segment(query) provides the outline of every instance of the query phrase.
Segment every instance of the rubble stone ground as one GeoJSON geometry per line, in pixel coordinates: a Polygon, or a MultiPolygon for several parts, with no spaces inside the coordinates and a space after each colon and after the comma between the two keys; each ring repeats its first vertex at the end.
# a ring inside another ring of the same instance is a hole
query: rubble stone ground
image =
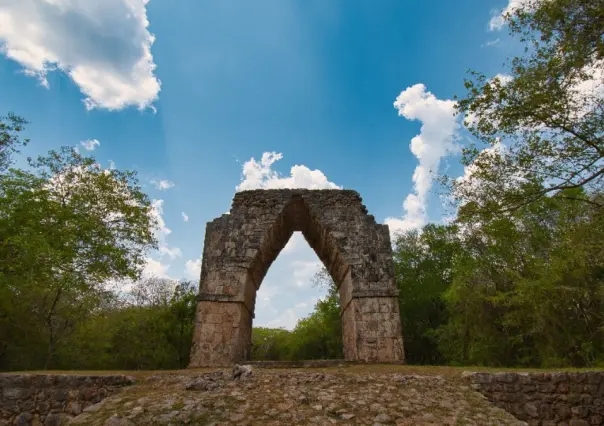
{"type": "Polygon", "coordinates": [[[139,378],[136,384],[86,409],[69,424],[108,426],[156,425],[323,425],[340,424],[373,425],[519,425],[526,424],[488,402],[482,395],[476,392],[457,374],[416,374],[412,371],[347,368],[310,369],[259,369],[236,365],[233,370],[196,370],[158,374],[139,378]]]}

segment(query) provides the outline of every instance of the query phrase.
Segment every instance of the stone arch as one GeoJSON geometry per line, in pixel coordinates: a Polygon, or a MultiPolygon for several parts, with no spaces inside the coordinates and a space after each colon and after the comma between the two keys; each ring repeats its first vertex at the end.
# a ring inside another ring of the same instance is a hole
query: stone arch
{"type": "Polygon", "coordinates": [[[285,189],[244,191],[236,194],[230,212],[207,223],[190,367],[215,366],[228,365],[248,359],[256,294],[270,266],[295,231],[300,231],[326,267],[338,286],[340,294],[344,353],[347,360],[378,362],[403,362],[403,346],[390,238],[387,226],[378,224],[367,212],[358,193],[346,190],[319,190],[285,189]]]}

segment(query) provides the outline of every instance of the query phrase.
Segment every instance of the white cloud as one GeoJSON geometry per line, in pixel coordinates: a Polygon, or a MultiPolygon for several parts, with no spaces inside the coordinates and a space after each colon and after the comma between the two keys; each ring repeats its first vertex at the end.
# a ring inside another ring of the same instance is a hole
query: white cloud
{"type": "Polygon", "coordinates": [[[420,134],[411,139],[410,150],[417,158],[419,163],[415,170],[412,178],[414,183],[414,193],[408,195],[403,204],[405,215],[401,218],[387,218],[385,222],[390,227],[391,233],[395,234],[402,231],[419,228],[426,224],[427,220],[426,208],[428,195],[433,183],[434,175],[438,170],[442,158],[457,151],[458,147],[456,143],[460,126],[458,119],[454,116],[455,110],[455,102],[451,100],[439,100],[432,93],[428,92],[423,84],[417,84],[402,91],[394,103],[394,107],[398,110],[399,115],[409,120],[417,120],[422,123],[420,134]]]}
{"type": "Polygon", "coordinates": [[[284,328],[288,330],[293,330],[301,317],[294,308],[289,308],[284,311],[278,316],[267,323],[266,326],[270,328],[284,328]]]}
{"type": "Polygon", "coordinates": [[[582,119],[588,113],[596,110],[601,107],[601,103],[604,96],[604,59],[594,60],[591,66],[584,67],[582,71],[589,77],[572,87],[572,99],[578,107],[578,113],[570,119],[578,120],[582,119]]]}
{"type": "Polygon", "coordinates": [[[158,199],[153,199],[151,202],[151,215],[156,220],[157,224],[155,235],[158,241],[158,251],[161,256],[167,256],[171,259],[182,256],[182,253],[180,249],[176,247],[170,247],[165,239],[172,233],[171,229],[167,227],[163,215],[164,200],[158,199]]]}
{"type": "Polygon", "coordinates": [[[185,265],[185,275],[189,278],[198,280],[200,278],[201,268],[201,262],[202,264],[201,258],[193,260],[188,260],[185,265]]]}
{"type": "Polygon", "coordinates": [[[166,257],[170,261],[182,256],[182,252],[180,248],[176,247],[171,247],[167,242],[167,238],[172,232],[170,228],[166,225],[164,217],[164,200],[160,199],[153,199],[151,202],[151,216],[156,220],[155,236],[158,241],[158,250],[159,260],[148,257],[142,274],[153,275],[160,277],[168,277],[167,272],[171,265],[170,263],[161,263],[166,257]]]}
{"type": "Polygon", "coordinates": [[[256,311],[260,316],[260,318],[269,314],[273,316],[277,315],[279,312],[277,308],[273,305],[273,301],[276,296],[281,294],[280,290],[277,286],[271,285],[270,280],[263,282],[261,289],[257,294],[256,307],[256,311]]]}
{"type": "Polygon", "coordinates": [[[484,43],[481,47],[491,47],[499,43],[500,42],[500,38],[497,38],[493,40],[489,40],[484,43]]]}
{"type": "Polygon", "coordinates": [[[109,165],[109,169],[111,170],[116,168],[115,162],[112,160],[110,160],[108,161],[109,165]]]}
{"type": "Polygon", "coordinates": [[[151,182],[155,187],[156,189],[161,190],[166,190],[174,187],[175,185],[172,181],[166,180],[157,180],[153,179],[155,180],[151,180],[151,182]]]}
{"type": "Polygon", "coordinates": [[[90,140],[81,141],[80,143],[84,149],[88,151],[92,151],[96,149],[96,147],[100,147],[100,142],[96,139],[88,139],[90,140]]]}
{"type": "Polygon", "coordinates": [[[321,267],[322,263],[318,260],[313,261],[303,260],[295,260],[291,262],[293,282],[297,287],[302,287],[309,286],[312,284],[311,280],[321,267]]]}
{"type": "Polygon", "coordinates": [[[157,222],[156,237],[161,240],[171,233],[171,230],[167,227],[163,217],[163,210],[164,200],[160,199],[153,199],[151,202],[151,214],[157,222]]]}
{"type": "Polygon", "coordinates": [[[416,194],[409,194],[404,201],[402,206],[405,213],[404,218],[389,217],[385,219],[385,224],[389,226],[390,232],[393,236],[398,233],[414,229],[422,228],[426,223],[427,220],[426,215],[426,207],[416,194]]]}
{"type": "Polygon", "coordinates": [[[84,102],[87,109],[100,108],[118,110],[130,106],[136,106],[140,109],[151,107],[153,102],[157,99],[161,84],[154,74],[155,66],[151,52],[154,36],[149,33],[146,7],[149,0],[3,0],[0,4],[0,47],[3,54],[23,66],[25,74],[37,77],[43,86],[48,87],[47,73],[58,70],[67,74],[85,95],[84,102]]]}
{"type": "Polygon", "coordinates": [[[341,187],[329,181],[323,172],[319,170],[311,170],[307,167],[303,165],[294,165],[290,171],[290,176],[282,176],[271,168],[276,161],[283,159],[282,153],[270,152],[264,152],[259,163],[253,158],[243,164],[242,176],[240,184],[236,188],[237,191],[256,189],[271,189],[294,188],[319,189],[341,189],[341,187]]]}
{"type": "Polygon", "coordinates": [[[189,220],[189,216],[184,212],[181,213],[181,214],[184,222],[188,222],[189,220]]]}
{"type": "Polygon", "coordinates": [[[502,29],[505,25],[505,20],[504,18],[508,13],[513,14],[517,10],[523,6],[528,4],[530,0],[508,0],[508,5],[502,10],[491,18],[489,22],[489,31],[497,31],[502,29]]]}
{"type": "Polygon", "coordinates": [[[165,255],[169,257],[170,259],[174,259],[182,256],[182,251],[177,247],[169,247],[166,245],[164,245],[159,247],[159,251],[161,255],[165,255]]]}
{"type": "Polygon", "coordinates": [[[169,265],[164,264],[159,261],[155,260],[151,258],[147,258],[146,263],[143,270],[143,276],[153,276],[161,278],[169,278],[168,273],[169,265]]]}
{"type": "Polygon", "coordinates": [[[485,182],[476,176],[476,173],[479,169],[475,162],[487,162],[503,155],[506,149],[506,147],[501,143],[497,143],[480,151],[474,162],[464,167],[464,174],[456,178],[457,182],[465,185],[477,191],[484,186],[485,182]]]}
{"type": "Polygon", "coordinates": [[[281,311],[276,310],[272,310],[273,318],[259,325],[274,328],[284,328],[288,330],[293,330],[297,324],[299,320],[309,315],[313,310],[315,305],[320,298],[316,296],[311,296],[300,302],[296,303],[294,307],[285,309],[281,311]]]}

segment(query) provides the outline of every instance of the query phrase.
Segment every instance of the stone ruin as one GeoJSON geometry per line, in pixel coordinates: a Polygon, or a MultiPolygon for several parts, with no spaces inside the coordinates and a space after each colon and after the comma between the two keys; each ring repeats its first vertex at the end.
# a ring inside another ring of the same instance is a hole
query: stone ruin
{"type": "Polygon", "coordinates": [[[326,267],[339,289],[345,359],[349,361],[378,362],[402,362],[404,358],[402,335],[389,229],[386,225],[377,224],[373,216],[369,215],[358,192],[348,190],[324,190],[280,189],[243,191],[236,194],[230,212],[207,223],[191,356],[189,367],[225,366],[249,359],[256,294],[268,269],[286,244],[294,231],[300,231],[326,267]]]}

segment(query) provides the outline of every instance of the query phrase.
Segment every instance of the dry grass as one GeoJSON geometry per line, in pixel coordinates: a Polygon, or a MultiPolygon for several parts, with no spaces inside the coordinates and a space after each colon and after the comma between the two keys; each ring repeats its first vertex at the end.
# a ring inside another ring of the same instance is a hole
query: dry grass
{"type": "MultiPolygon", "coordinates": [[[[498,368],[474,366],[464,366],[460,367],[446,366],[393,365],[389,364],[362,364],[358,365],[351,365],[320,367],[298,368],[261,368],[268,372],[276,372],[286,370],[290,371],[359,374],[377,374],[392,373],[426,375],[438,375],[446,377],[459,377],[465,371],[482,372],[570,372],[593,371],[604,371],[604,368],[553,368],[549,369],[529,368],[498,368]]],[[[42,370],[9,372],[9,374],[55,374],[78,375],[125,375],[132,376],[138,379],[144,379],[156,374],[167,374],[190,375],[220,370],[229,371],[229,368],[196,368],[194,369],[168,370],[42,370]]]]}

